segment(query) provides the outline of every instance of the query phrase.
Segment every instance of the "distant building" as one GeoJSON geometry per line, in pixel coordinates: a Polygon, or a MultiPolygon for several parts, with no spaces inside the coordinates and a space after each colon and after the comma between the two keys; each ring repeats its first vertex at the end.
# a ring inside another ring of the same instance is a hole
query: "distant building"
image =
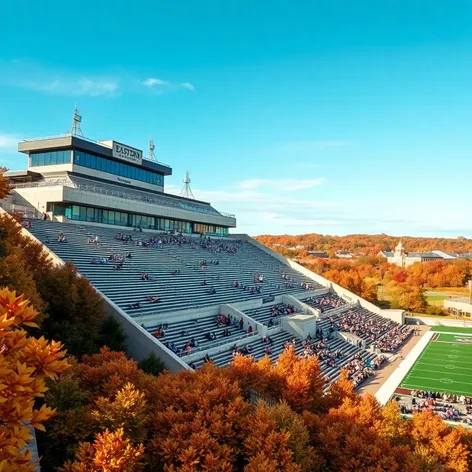
{"type": "Polygon", "coordinates": [[[399,243],[395,248],[394,252],[388,251],[381,251],[378,255],[386,258],[388,262],[396,265],[400,267],[407,267],[417,262],[428,262],[443,259],[443,257],[433,252],[413,252],[407,253],[404,248],[402,242],[399,243]]]}
{"type": "Polygon", "coordinates": [[[469,298],[460,298],[459,299],[449,300],[444,300],[444,308],[451,314],[455,316],[462,317],[472,317],[472,305],[469,298]]]}
{"type": "Polygon", "coordinates": [[[354,257],[353,254],[347,251],[346,251],[340,250],[342,251],[337,251],[335,255],[337,256],[335,257],[347,259],[351,259],[354,257]]]}
{"type": "Polygon", "coordinates": [[[314,257],[321,258],[328,258],[328,253],[324,251],[317,251],[311,250],[313,251],[308,251],[308,254],[314,257]]]}

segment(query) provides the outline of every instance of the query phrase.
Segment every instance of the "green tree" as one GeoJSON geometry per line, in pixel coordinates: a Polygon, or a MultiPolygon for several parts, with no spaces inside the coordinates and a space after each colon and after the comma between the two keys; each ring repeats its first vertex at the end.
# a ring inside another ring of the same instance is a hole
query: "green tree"
{"type": "Polygon", "coordinates": [[[43,329],[47,337],[62,340],[69,353],[80,358],[82,355],[97,352],[99,345],[100,328],[104,319],[103,302],[100,296],[93,288],[86,278],[78,276],[77,270],[71,262],[62,266],[52,267],[37,283],[41,296],[48,304],[48,317],[43,324],[43,329]]]}
{"type": "Polygon", "coordinates": [[[116,319],[111,317],[105,318],[100,327],[99,334],[97,340],[97,342],[100,347],[105,346],[109,347],[112,351],[121,351],[126,352],[127,348],[125,340],[126,340],[126,336],[122,327],[116,319]]]}
{"type": "Polygon", "coordinates": [[[144,371],[145,373],[150,374],[156,376],[160,375],[165,370],[165,366],[163,362],[152,352],[147,357],[140,361],[138,365],[140,369],[144,371]]]}

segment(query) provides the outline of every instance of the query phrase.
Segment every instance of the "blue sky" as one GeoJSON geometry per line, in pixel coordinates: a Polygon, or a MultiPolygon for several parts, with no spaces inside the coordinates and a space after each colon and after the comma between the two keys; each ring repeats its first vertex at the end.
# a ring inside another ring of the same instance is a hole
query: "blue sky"
{"type": "Polygon", "coordinates": [[[75,4],[56,1],[20,1],[3,3],[0,18],[0,163],[14,170],[26,167],[26,160],[14,150],[18,139],[57,134],[67,131],[75,103],[81,109],[84,135],[97,140],[114,139],[145,150],[150,136],[154,138],[158,159],[173,166],[175,175],[167,180],[169,192],[179,192],[183,175],[190,170],[195,197],[211,201],[218,209],[238,215],[239,230],[253,235],[264,233],[386,233],[398,235],[450,236],[472,236],[472,2],[465,0],[290,1],[244,0],[160,1],[84,0],[75,4]]]}

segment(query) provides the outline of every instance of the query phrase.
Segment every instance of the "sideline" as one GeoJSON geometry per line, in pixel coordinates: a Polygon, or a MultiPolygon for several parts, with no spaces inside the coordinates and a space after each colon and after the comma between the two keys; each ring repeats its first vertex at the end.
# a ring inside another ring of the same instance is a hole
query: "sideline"
{"type": "Polygon", "coordinates": [[[435,333],[431,331],[427,331],[410,352],[380,388],[375,395],[376,399],[383,405],[387,403],[410,369],[421,354],[435,333]]]}

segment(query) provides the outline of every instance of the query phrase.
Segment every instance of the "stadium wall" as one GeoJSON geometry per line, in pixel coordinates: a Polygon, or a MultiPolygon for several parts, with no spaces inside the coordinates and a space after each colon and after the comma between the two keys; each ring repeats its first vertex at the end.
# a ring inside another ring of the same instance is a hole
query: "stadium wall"
{"type": "Polygon", "coordinates": [[[363,307],[372,312],[401,324],[404,324],[404,310],[384,310],[365,300],[340,286],[309,270],[297,263],[279,254],[245,234],[240,234],[236,235],[232,234],[231,237],[244,240],[252,244],[270,255],[286,265],[294,269],[323,286],[332,288],[335,292],[347,301],[352,303],[357,302],[363,307]]]}

